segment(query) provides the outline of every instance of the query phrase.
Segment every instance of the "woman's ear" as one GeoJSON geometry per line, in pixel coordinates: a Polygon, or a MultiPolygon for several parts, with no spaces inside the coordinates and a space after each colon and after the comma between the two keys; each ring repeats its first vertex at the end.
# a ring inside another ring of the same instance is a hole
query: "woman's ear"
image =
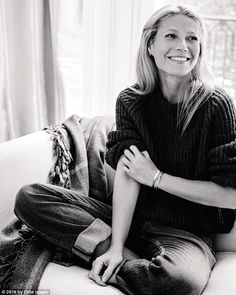
{"type": "Polygon", "coordinates": [[[199,56],[203,55],[202,54],[202,44],[200,43],[199,47],[200,45],[200,49],[199,56]]]}
{"type": "Polygon", "coordinates": [[[148,53],[151,57],[152,53],[151,50],[151,46],[152,45],[148,46],[148,53]]]}

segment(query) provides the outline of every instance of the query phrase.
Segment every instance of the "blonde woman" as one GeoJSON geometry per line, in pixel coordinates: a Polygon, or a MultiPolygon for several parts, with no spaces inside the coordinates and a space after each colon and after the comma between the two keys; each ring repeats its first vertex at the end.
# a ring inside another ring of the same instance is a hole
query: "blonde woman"
{"type": "Polygon", "coordinates": [[[107,161],[116,170],[112,208],[100,202],[76,196],[76,204],[67,204],[76,194],[53,186],[33,185],[23,189],[18,193],[15,209],[17,216],[38,233],[53,243],[58,244],[82,258],[93,263],[88,276],[100,285],[114,284],[126,294],[191,295],[201,294],[206,285],[215,261],[214,250],[211,236],[216,233],[229,232],[235,221],[236,195],[236,115],[232,101],[224,91],[214,86],[209,80],[204,59],[205,49],[205,34],[203,22],[199,15],[186,7],[178,6],[166,6],[154,13],[144,27],[137,60],[137,83],[121,92],[117,100],[116,111],[116,121],[117,129],[109,134],[107,161]],[[29,215],[31,206],[37,206],[38,216],[29,215]],[[125,246],[134,251],[138,256],[128,254],[125,246]],[[57,203],[57,210],[50,209],[48,204],[57,203]],[[46,206],[42,207],[46,197],[46,206]],[[91,250],[88,255],[87,248],[91,250]]]}
{"type": "Polygon", "coordinates": [[[144,27],[137,60],[137,84],[123,91],[118,98],[116,110],[117,131],[111,133],[108,145],[107,161],[116,169],[116,175],[113,199],[112,239],[110,249],[96,260],[91,275],[99,284],[100,280],[95,269],[104,264],[108,266],[101,279],[104,282],[108,279],[117,263],[117,256],[122,261],[122,249],[130,230],[135,232],[136,247],[131,248],[144,259],[125,261],[118,273],[119,283],[128,288],[128,294],[200,294],[205,286],[215,261],[211,238],[212,233],[229,232],[235,220],[236,196],[236,130],[235,111],[231,99],[221,90],[213,86],[209,79],[204,58],[205,50],[205,33],[203,21],[197,14],[187,8],[179,6],[166,6],[153,14],[144,27]]]}

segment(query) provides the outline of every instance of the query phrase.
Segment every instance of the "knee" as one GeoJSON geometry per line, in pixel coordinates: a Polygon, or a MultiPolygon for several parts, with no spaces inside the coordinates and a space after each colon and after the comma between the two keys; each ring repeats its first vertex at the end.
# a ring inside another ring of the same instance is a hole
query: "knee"
{"type": "Polygon", "coordinates": [[[190,275],[185,273],[184,274],[179,272],[179,273],[173,276],[173,286],[180,292],[175,294],[188,295],[200,295],[202,292],[206,284],[208,279],[200,274],[199,273],[191,274],[190,275]]]}
{"type": "Polygon", "coordinates": [[[123,290],[129,289],[140,294],[151,295],[159,294],[160,295],[174,294],[179,295],[200,295],[205,286],[207,282],[207,276],[202,275],[198,273],[191,273],[191,270],[185,271],[176,265],[171,267],[166,267],[163,258],[158,265],[145,259],[133,259],[135,260],[126,261],[120,270],[117,275],[117,280],[120,287],[123,290]]]}
{"type": "Polygon", "coordinates": [[[184,295],[200,295],[207,284],[208,278],[205,274],[197,272],[193,273],[190,269],[189,272],[181,272],[181,270],[176,270],[176,274],[175,272],[171,277],[172,283],[174,290],[178,290],[179,291],[175,293],[177,294],[184,295]]]}
{"type": "Polygon", "coordinates": [[[189,284],[192,291],[193,292],[189,294],[198,295],[202,294],[202,293],[208,282],[210,275],[211,271],[210,267],[209,269],[204,269],[204,266],[200,271],[196,271],[191,273],[191,275],[185,275],[186,281],[189,284]]]}
{"type": "Polygon", "coordinates": [[[198,272],[188,268],[183,268],[175,264],[165,265],[163,258],[163,263],[160,262],[158,265],[152,262],[150,263],[149,268],[152,274],[154,274],[155,281],[160,291],[159,293],[164,295],[165,294],[188,295],[200,295],[204,288],[207,283],[209,276],[207,272],[202,271],[198,272]]]}
{"type": "Polygon", "coordinates": [[[40,184],[34,183],[36,184],[25,185],[18,191],[16,195],[14,209],[14,213],[21,219],[27,212],[27,215],[31,215],[29,214],[34,211],[33,208],[35,208],[36,196],[36,192],[39,190],[40,184]]]}

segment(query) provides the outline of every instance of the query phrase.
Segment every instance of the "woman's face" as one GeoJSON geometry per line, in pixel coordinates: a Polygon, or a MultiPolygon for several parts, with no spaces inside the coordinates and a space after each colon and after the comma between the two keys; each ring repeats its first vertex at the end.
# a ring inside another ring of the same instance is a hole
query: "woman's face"
{"type": "Polygon", "coordinates": [[[165,19],[161,21],[159,29],[157,33],[153,42],[149,48],[149,52],[153,57],[161,77],[169,78],[167,77],[183,77],[189,74],[195,66],[199,57],[200,51],[200,24],[189,17],[182,15],[173,15],[175,16],[170,16],[165,19]]]}

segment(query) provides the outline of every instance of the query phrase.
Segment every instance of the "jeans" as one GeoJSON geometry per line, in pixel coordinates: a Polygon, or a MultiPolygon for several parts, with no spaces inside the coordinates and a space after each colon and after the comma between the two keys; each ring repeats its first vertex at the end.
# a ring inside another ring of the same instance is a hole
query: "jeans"
{"type": "MultiPolygon", "coordinates": [[[[139,255],[140,259],[124,260],[120,269],[116,275],[118,286],[125,294],[186,295],[196,295],[201,294],[207,283],[213,266],[215,262],[215,257],[204,239],[186,231],[158,224],[154,224],[150,221],[142,222],[133,220],[127,241],[126,246],[139,255]]],[[[84,197],[74,191],[51,185],[33,184],[22,187],[16,196],[15,213],[19,219],[36,233],[51,243],[62,248],[87,262],[91,262],[95,248],[101,242],[109,238],[111,234],[111,228],[112,210],[111,206],[95,199],[84,197]]]]}

